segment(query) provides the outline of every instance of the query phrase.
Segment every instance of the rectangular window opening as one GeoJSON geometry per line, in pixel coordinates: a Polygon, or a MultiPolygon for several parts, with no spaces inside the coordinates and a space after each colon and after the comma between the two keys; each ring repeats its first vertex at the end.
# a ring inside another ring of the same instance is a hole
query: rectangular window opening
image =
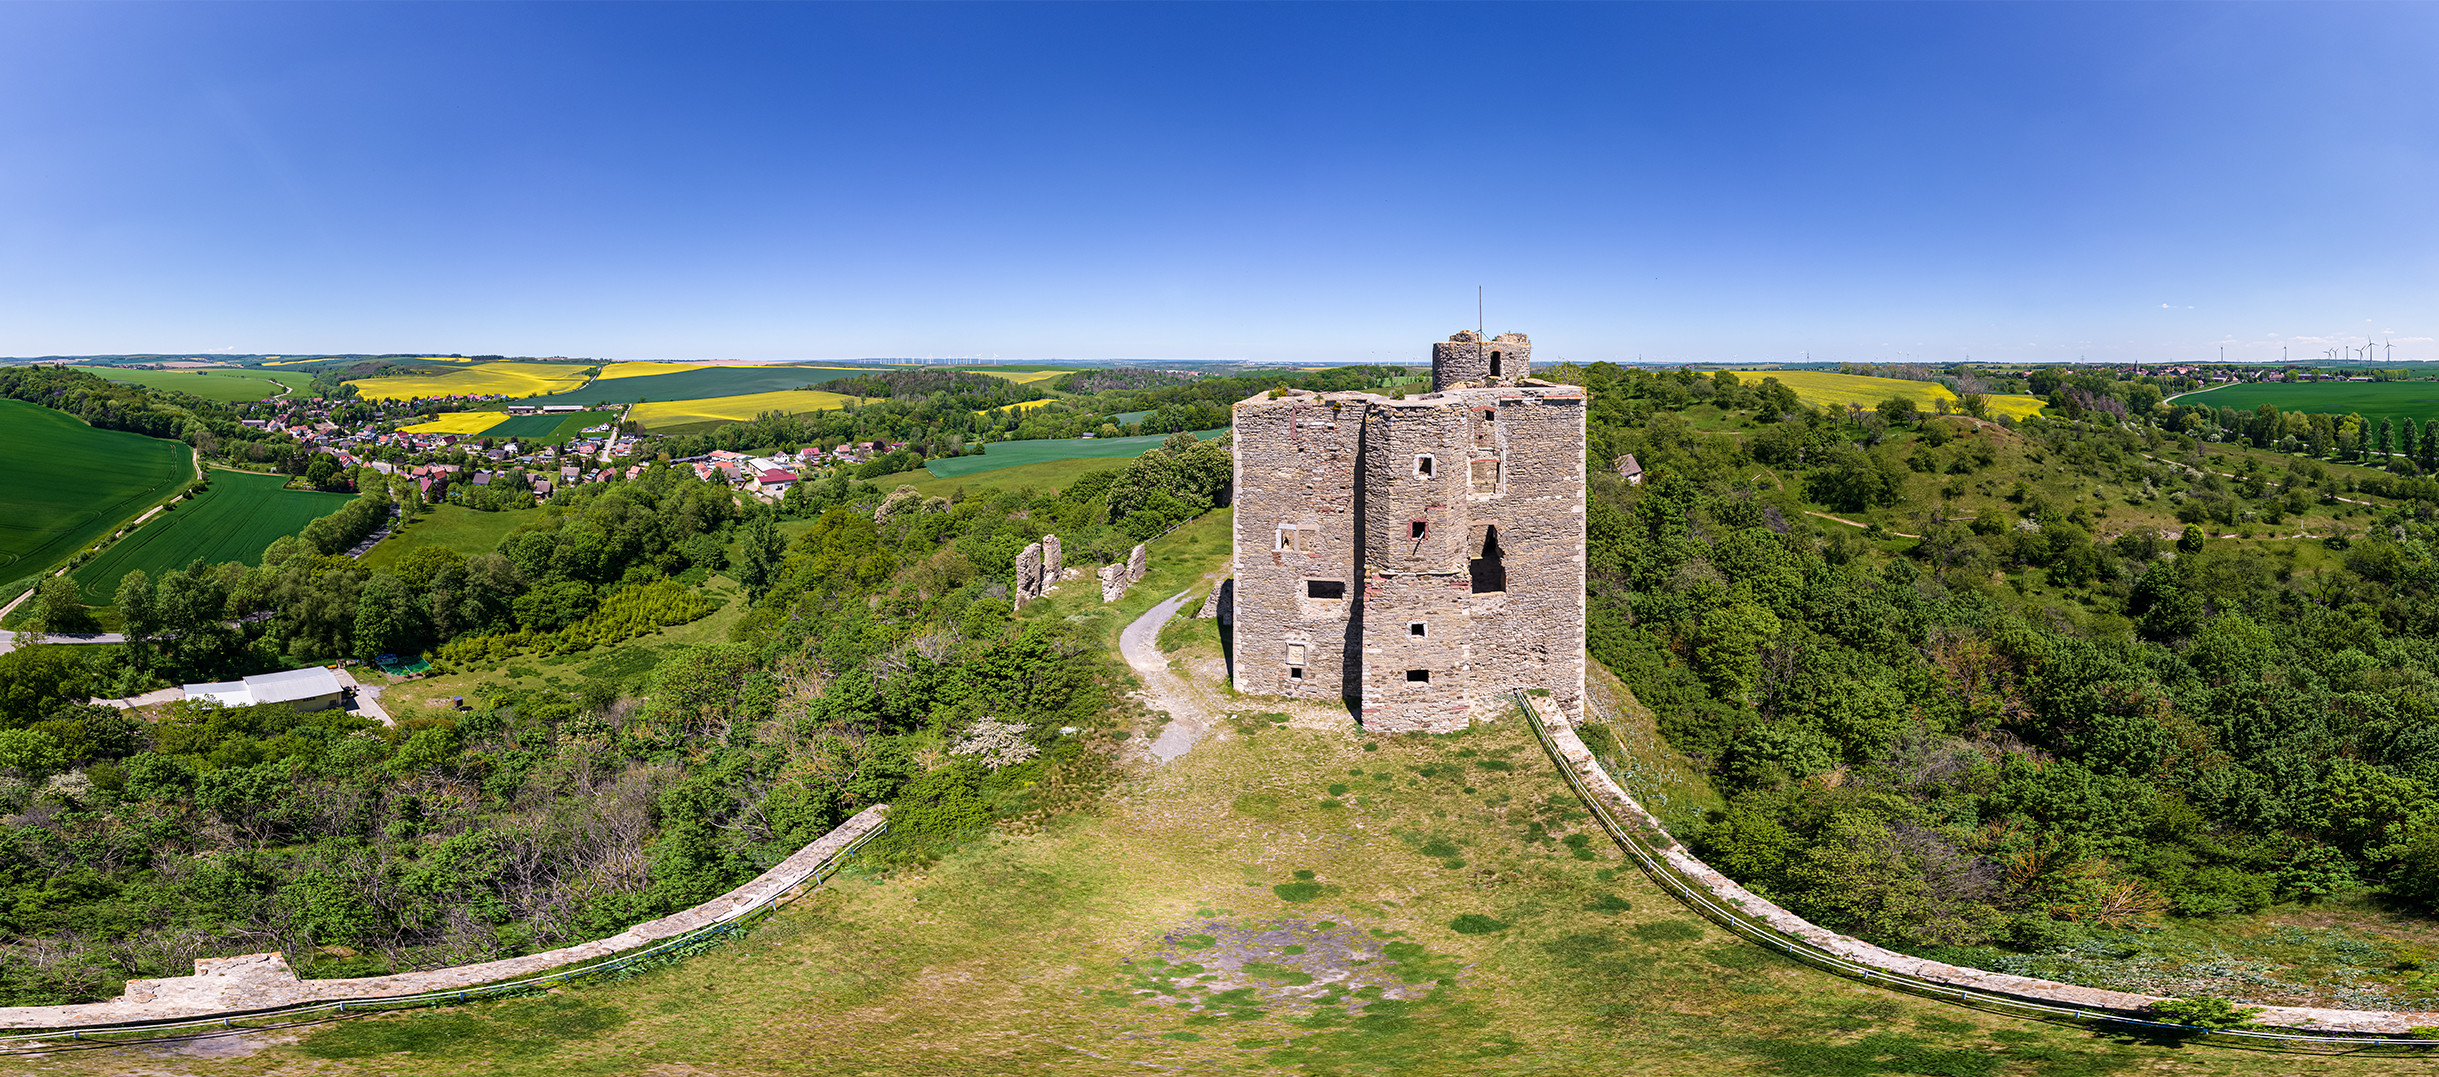
{"type": "Polygon", "coordinates": [[[1307,598],[1340,600],[1345,597],[1346,584],[1339,581],[1307,580],[1306,585],[1307,598]]]}
{"type": "Polygon", "coordinates": [[[1291,666],[1287,668],[1288,680],[1299,681],[1303,679],[1305,671],[1304,667],[1298,666],[1291,666]]]}
{"type": "Polygon", "coordinates": [[[1406,672],[1406,680],[1410,683],[1429,683],[1431,676],[1430,671],[1426,669],[1411,669],[1406,672]]]}
{"type": "Polygon", "coordinates": [[[1409,539],[1418,540],[1425,538],[1427,531],[1427,521],[1421,520],[1412,520],[1410,524],[1409,539]]]}
{"type": "Polygon", "coordinates": [[[1408,627],[1409,635],[1413,637],[1426,637],[1427,633],[1426,622],[1411,622],[1408,627]]]}
{"type": "Polygon", "coordinates": [[[1434,476],[1435,458],[1429,455],[1419,455],[1416,460],[1415,467],[1415,474],[1420,477],[1428,478],[1434,476]]]}
{"type": "Polygon", "coordinates": [[[1469,561],[1470,590],[1476,594],[1505,592],[1504,558],[1497,530],[1494,526],[1485,529],[1480,555],[1469,561]]]}

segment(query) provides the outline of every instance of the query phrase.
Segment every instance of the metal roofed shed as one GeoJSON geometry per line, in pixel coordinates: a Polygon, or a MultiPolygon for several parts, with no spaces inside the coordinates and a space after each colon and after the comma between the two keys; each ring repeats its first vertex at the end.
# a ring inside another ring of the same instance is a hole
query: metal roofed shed
{"type": "Polygon", "coordinates": [[[208,698],[225,707],[241,707],[276,703],[287,704],[300,711],[322,710],[342,705],[343,686],[333,671],[322,666],[246,677],[237,682],[202,683],[183,686],[187,700],[208,698]]]}
{"type": "Polygon", "coordinates": [[[218,682],[191,684],[183,686],[186,700],[209,699],[225,707],[251,706],[252,700],[245,684],[241,682],[218,682]]]}

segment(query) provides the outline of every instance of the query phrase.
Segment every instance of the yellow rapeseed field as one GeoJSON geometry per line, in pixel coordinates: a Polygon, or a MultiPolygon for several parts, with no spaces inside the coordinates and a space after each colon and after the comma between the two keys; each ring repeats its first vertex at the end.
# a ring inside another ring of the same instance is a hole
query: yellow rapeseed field
{"type": "Polygon", "coordinates": [[[604,380],[672,373],[701,369],[705,364],[651,361],[622,361],[603,364],[598,378],[604,380]]]}
{"type": "Polygon", "coordinates": [[[1072,370],[1049,370],[1029,371],[986,369],[974,369],[967,371],[1005,379],[1020,384],[1026,384],[1076,372],[1072,370]]]}
{"type": "Polygon", "coordinates": [[[480,433],[508,418],[504,412],[448,412],[431,421],[399,428],[402,432],[471,435],[480,433]]]}
{"type": "Polygon", "coordinates": [[[1056,398],[1043,398],[1034,400],[1023,401],[1013,404],[991,409],[978,409],[975,414],[981,414],[993,411],[1015,410],[1020,412],[1026,410],[1053,403],[1056,398]]]}
{"type": "Polygon", "coordinates": [[[798,413],[838,408],[857,398],[820,390],[788,390],[783,391],[692,400],[641,403],[634,406],[628,417],[650,428],[709,421],[745,421],[765,413],[798,413]]]}
{"type": "Polygon", "coordinates": [[[551,394],[572,389],[584,383],[583,367],[575,365],[501,362],[480,364],[436,374],[368,378],[351,381],[367,399],[400,400],[461,395],[505,395],[518,397],[551,394]]]}
{"type": "MultiPolygon", "coordinates": [[[[1737,371],[1739,379],[1754,383],[1771,376],[1795,391],[1801,402],[1818,407],[1843,407],[1854,403],[1868,408],[1893,397],[1904,396],[1926,405],[1945,399],[1954,407],[1958,397],[1939,383],[1803,370],[1737,371]]],[[[2038,398],[2021,395],[1990,394],[1984,398],[1991,414],[2022,418],[2039,412],[2044,405],[2038,398]]]]}

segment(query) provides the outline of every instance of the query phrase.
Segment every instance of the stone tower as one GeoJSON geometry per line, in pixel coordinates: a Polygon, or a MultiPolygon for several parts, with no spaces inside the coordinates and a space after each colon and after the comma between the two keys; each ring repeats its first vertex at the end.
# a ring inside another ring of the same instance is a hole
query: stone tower
{"type": "Polygon", "coordinates": [[[1485,341],[1468,331],[1434,347],[1434,393],[1398,400],[1360,392],[1263,394],[1236,404],[1235,680],[1242,693],[1353,701],[1367,727],[1389,731],[1462,728],[1480,708],[1500,710],[1502,692],[1547,688],[1565,712],[1579,716],[1583,688],[1585,403],[1581,388],[1529,379],[1530,343],[1519,333],[1485,341]]]}
{"type": "Polygon", "coordinates": [[[1505,333],[1486,341],[1478,332],[1462,331],[1433,346],[1433,383],[1435,391],[1466,384],[1518,384],[1530,376],[1531,343],[1524,333],[1505,333]]]}

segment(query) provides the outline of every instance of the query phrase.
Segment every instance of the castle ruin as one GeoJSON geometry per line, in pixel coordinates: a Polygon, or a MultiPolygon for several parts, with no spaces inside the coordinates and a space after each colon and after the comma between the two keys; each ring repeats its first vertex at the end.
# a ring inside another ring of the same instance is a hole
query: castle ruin
{"type": "Polygon", "coordinates": [[[1241,693],[1349,701],[1367,729],[1450,731],[1505,706],[1498,695],[1520,689],[1547,689],[1565,714],[1580,718],[1584,684],[1586,421],[1583,389],[1530,379],[1531,342],[1516,332],[1490,339],[1468,330],[1433,346],[1433,392],[1400,400],[1372,393],[1275,390],[1235,404],[1234,682],[1241,693]]]}

